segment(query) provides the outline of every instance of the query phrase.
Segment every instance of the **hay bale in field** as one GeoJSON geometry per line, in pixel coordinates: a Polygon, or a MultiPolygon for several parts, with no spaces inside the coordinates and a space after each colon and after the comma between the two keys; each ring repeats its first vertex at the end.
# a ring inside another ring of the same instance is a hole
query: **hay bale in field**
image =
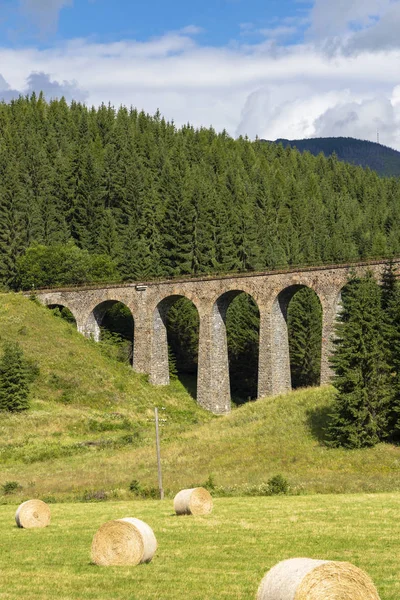
{"type": "Polygon", "coordinates": [[[36,499],[32,499],[21,504],[16,511],[15,518],[18,527],[23,528],[42,528],[49,525],[51,516],[49,506],[43,501],[36,499]]]}
{"type": "Polygon", "coordinates": [[[365,572],[351,564],[346,562],[341,562],[307,559],[309,558],[294,558],[279,563],[267,572],[260,585],[257,595],[257,600],[379,600],[379,596],[373,582],[365,572]]]}
{"type": "Polygon", "coordinates": [[[186,489],[180,491],[174,498],[174,509],[177,515],[187,514],[196,515],[204,515],[209,513],[212,511],[213,503],[210,493],[205,489],[199,486],[198,488],[186,489]]]}
{"type": "Polygon", "coordinates": [[[139,519],[130,517],[110,521],[102,525],[98,530],[93,539],[91,550],[91,558],[94,563],[101,566],[114,566],[119,565],[132,566],[151,561],[157,548],[157,541],[153,531],[149,525],[139,519]]]}

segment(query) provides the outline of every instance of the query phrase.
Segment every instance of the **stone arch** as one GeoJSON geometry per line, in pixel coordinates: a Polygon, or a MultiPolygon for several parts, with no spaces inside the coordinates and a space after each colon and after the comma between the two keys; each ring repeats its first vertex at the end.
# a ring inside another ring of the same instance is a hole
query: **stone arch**
{"type": "MultiPolygon", "coordinates": [[[[292,379],[290,359],[288,324],[288,313],[289,305],[292,299],[297,292],[302,289],[310,289],[315,293],[320,303],[323,318],[324,305],[318,292],[310,285],[302,283],[293,283],[280,291],[276,296],[273,302],[271,312],[271,322],[272,332],[271,341],[272,393],[283,393],[292,389],[292,379]]],[[[322,347],[322,329],[321,331],[321,349],[322,347]]]]}
{"type": "Polygon", "coordinates": [[[227,311],[234,298],[243,293],[248,294],[254,301],[258,309],[258,304],[252,295],[244,289],[234,288],[217,296],[214,300],[209,311],[201,316],[200,323],[199,357],[198,392],[197,396],[199,404],[217,414],[227,414],[230,410],[231,396],[229,370],[229,363],[227,339],[226,324],[227,311]]]}
{"type": "Polygon", "coordinates": [[[236,289],[223,293],[216,301],[216,306],[222,319],[225,329],[223,333],[226,340],[228,359],[228,371],[230,394],[235,403],[242,403],[250,399],[256,399],[258,395],[259,342],[260,322],[260,313],[257,301],[253,295],[247,291],[240,289],[236,289]],[[246,340],[247,345],[246,360],[243,360],[243,350],[236,355],[232,347],[239,340],[239,347],[244,341],[235,339],[234,335],[237,331],[237,316],[242,320],[243,316],[249,317],[247,324],[249,328],[249,334],[246,340]],[[250,317],[254,309],[253,317],[258,320],[253,329],[250,317]],[[251,343],[253,333],[255,339],[251,343]]]}
{"type": "Polygon", "coordinates": [[[77,317],[76,316],[71,308],[65,304],[57,303],[49,303],[45,305],[49,309],[53,311],[57,309],[60,313],[60,316],[72,324],[78,327],[77,317]]]}
{"type": "MultiPolygon", "coordinates": [[[[108,299],[108,300],[98,303],[91,311],[88,316],[84,325],[84,332],[85,336],[90,337],[98,342],[101,338],[101,329],[107,316],[107,313],[114,307],[121,305],[127,309],[131,318],[131,322],[125,339],[129,339],[134,349],[134,316],[130,307],[122,301],[116,299],[114,300],[108,299]]],[[[130,361],[132,364],[133,358],[133,350],[130,361]]]]}
{"type": "Polygon", "coordinates": [[[169,366],[168,339],[167,324],[169,309],[179,300],[184,299],[192,303],[196,310],[200,319],[199,309],[195,302],[189,297],[183,294],[171,294],[158,301],[152,313],[151,326],[152,330],[151,341],[150,382],[155,385],[169,385],[170,381],[169,366]]]}

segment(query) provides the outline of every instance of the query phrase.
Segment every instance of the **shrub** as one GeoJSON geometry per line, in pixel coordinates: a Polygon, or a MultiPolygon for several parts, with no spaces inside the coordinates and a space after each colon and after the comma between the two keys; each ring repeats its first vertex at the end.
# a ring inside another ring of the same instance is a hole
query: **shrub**
{"type": "Polygon", "coordinates": [[[139,495],[142,489],[142,487],[139,481],[135,479],[133,480],[132,480],[129,486],[129,490],[134,493],[134,494],[139,495]]]}
{"type": "Polygon", "coordinates": [[[81,500],[84,502],[98,502],[105,501],[108,499],[108,495],[106,491],[102,490],[95,490],[93,491],[85,491],[83,495],[81,500]]]}
{"type": "Polygon", "coordinates": [[[8,481],[1,485],[4,495],[9,495],[17,491],[23,487],[17,482],[15,481],[8,481]]]}
{"type": "Polygon", "coordinates": [[[207,479],[202,485],[201,487],[203,487],[209,491],[211,492],[215,490],[216,488],[215,482],[213,474],[209,474],[208,478],[207,479]]]}
{"type": "Polygon", "coordinates": [[[289,484],[286,478],[280,474],[274,476],[267,481],[268,485],[269,495],[287,495],[289,492],[289,484]]]}
{"type": "Polygon", "coordinates": [[[129,486],[129,490],[137,496],[144,499],[155,499],[159,498],[159,489],[155,487],[151,486],[142,486],[138,480],[135,479],[131,481],[129,486]]]}

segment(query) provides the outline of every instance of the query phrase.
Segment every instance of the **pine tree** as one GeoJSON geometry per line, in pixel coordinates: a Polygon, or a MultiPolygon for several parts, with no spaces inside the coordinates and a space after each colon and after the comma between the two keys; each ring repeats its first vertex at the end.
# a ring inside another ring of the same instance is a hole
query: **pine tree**
{"type": "Polygon", "coordinates": [[[293,387],[297,387],[314,386],[319,384],[321,359],[322,311],[320,302],[314,291],[309,288],[303,288],[295,294],[289,304],[288,311],[288,328],[290,355],[292,383],[293,387]]]}
{"type": "Polygon", "coordinates": [[[383,332],[387,345],[387,358],[391,374],[391,381],[392,397],[391,408],[389,416],[388,430],[389,438],[400,439],[400,287],[396,275],[396,269],[392,259],[388,261],[383,273],[382,280],[382,307],[384,316],[383,327],[383,332]]]}
{"type": "Polygon", "coordinates": [[[17,260],[19,255],[23,252],[24,246],[22,206],[22,192],[18,177],[18,172],[16,164],[14,160],[7,161],[4,152],[0,156],[0,279],[3,284],[11,287],[15,287],[17,270],[17,260]]]}
{"type": "Polygon", "coordinates": [[[333,382],[338,391],[329,427],[329,434],[333,445],[354,448],[359,447],[372,446],[386,437],[391,398],[390,377],[385,340],[382,327],[383,317],[381,306],[381,290],[370,273],[364,277],[350,282],[342,296],[342,309],[339,315],[336,330],[335,347],[332,364],[335,373],[333,382]]]}
{"type": "Polygon", "coordinates": [[[22,349],[18,343],[5,343],[3,356],[0,362],[0,410],[7,410],[11,412],[17,412],[29,409],[29,384],[27,372],[27,365],[23,355],[22,349]]]}

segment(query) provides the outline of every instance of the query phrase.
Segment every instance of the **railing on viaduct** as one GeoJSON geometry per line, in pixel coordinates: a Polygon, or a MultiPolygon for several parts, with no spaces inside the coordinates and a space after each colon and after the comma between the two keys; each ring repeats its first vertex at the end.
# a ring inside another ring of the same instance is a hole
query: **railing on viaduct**
{"type": "MultiPolygon", "coordinates": [[[[377,279],[381,278],[385,264],[382,260],[362,263],[298,269],[294,271],[285,271],[217,277],[208,277],[143,283],[115,284],[104,286],[89,286],[63,289],[37,290],[37,297],[45,306],[59,305],[69,308],[76,320],[78,331],[99,341],[101,323],[106,312],[114,303],[121,302],[129,308],[134,319],[134,347],[133,370],[148,374],[151,383],[155,385],[167,385],[169,381],[168,351],[166,321],[168,310],[178,298],[185,297],[194,303],[199,315],[199,338],[197,400],[201,406],[217,414],[227,414],[230,410],[230,389],[227,342],[225,322],[227,310],[232,299],[241,292],[249,294],[257,304],[260,316],[258,387],[258,398],[284,392],[291,389],[289,350],[287,326],[287,307],[294,293],[304,286],[314,290],[320,300],[322,309],[322,338],[321,383],[328,383],[331,375],[329,360],[334,324],[339,307],[341,292],[352,273],[359,275],[371,270],[377,279]]],[[[395,259],[395,263],[400,266],[400,259],[395,259]]]]}

